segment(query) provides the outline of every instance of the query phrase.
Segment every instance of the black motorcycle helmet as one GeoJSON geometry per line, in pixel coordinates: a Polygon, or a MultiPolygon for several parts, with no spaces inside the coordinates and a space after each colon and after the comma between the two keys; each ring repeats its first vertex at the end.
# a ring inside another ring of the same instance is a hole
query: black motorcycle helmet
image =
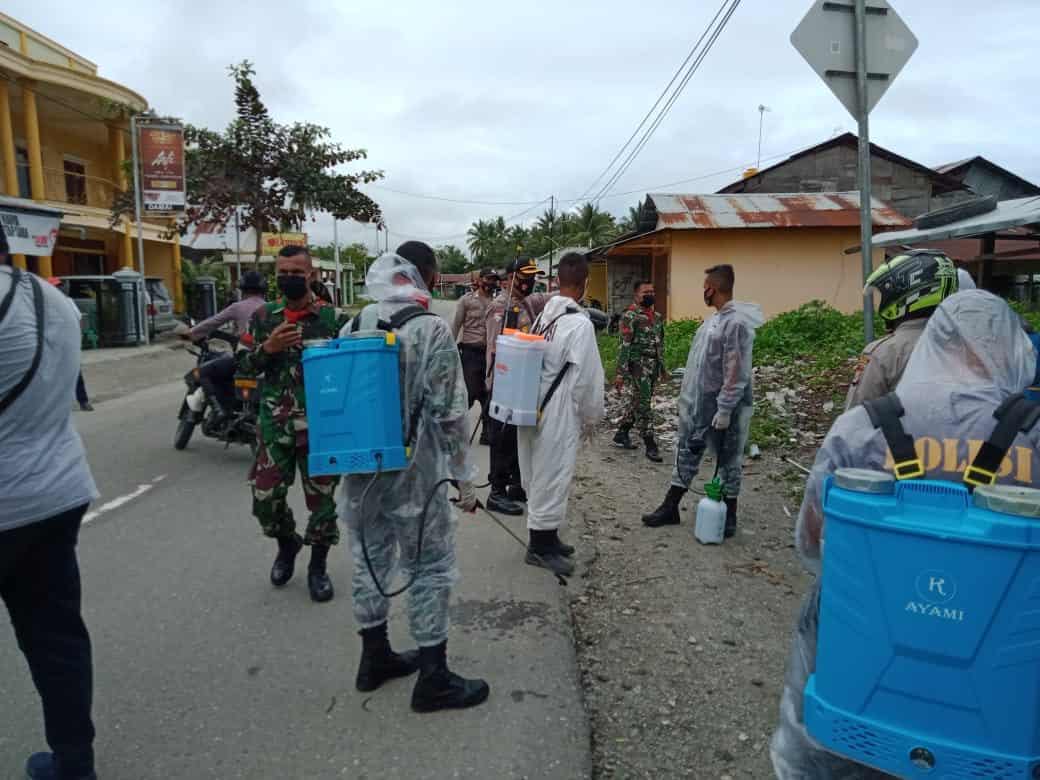
{"type": "Polygon", "coordinates": [[[242,275],[239,281],[238,287],[242,292],[247,293],[252,292],[266,295],[267,291],[267,282],[266,278],[262,273],[255,271],[248,271],[242,275]]]}

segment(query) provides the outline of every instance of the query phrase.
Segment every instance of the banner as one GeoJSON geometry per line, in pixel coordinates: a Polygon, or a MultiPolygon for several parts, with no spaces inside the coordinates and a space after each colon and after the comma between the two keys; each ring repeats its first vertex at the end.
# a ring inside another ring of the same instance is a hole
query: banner
{"type": "Polygon", "coordinates": [[[32,210],[9,206],[0,201],[0,224],[7,238],[11,254],[21,254],[31,256],[51,256],[57,241],[61,216],[61,211],[32,210]]]}
{"type": "Polygon", "coordinates": [[[282,248],[288,246],[298,246],[307,247],[307,233],[271,233],[265,232],[261,234],[261,255],[277,255],[282,248]]]}
{"type": "Polygon", "coordinates": [[[166,212],[179,211],[185,209],[185,170],[183,128],[177,125],[142,125],[138,127],[140,152],[142,184],[142,201],[146,212],[166,212]]]}

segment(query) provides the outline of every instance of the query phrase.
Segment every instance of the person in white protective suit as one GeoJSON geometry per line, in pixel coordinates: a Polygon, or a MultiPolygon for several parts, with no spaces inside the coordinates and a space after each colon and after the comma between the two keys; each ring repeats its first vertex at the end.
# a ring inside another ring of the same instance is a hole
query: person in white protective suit
{"type": "Polygon", "coordinates": [[[528,496],[527,523],[530,538],[526,562],[566,576],[573,573],[572,557],[575,548],[560,541],[558,531],[566,516],[569,495],[580,443],[589,439],[604,414],[604,372],[597,347],[594,325],[577,301],[584,297],[588,278],[588,262],[582,254],[568,253],[561,258],[558,268],[559,294],[550,299],[532,327],[532,333],[544,336],[548,343],[543,362],[539,397],[541,410],[538,426],[518,427],[518,451],[523,487],[528,496]]]}
{"type": "Polygon", "coordinates": [[[727,508],[725,536],[730,538],[736,533],[738,496],[740,492],[744,453],[753,411],[752,356],[755,331],[765,320],[758,304],[733,302],[735,275],[731,265],[720,265],[707,270],[704,283],[704,302],[718,311],[699,327],[690,350],[678,402],[678,435],[675,462],[670,487],[662,504],[653,512],[643,516],[642,523],[651,527],[680,524],[679,504],[697,473],[705,451],[710,448],[718,460],[727,508]]]}
{"type": "Polygon", "coordinates": [[[364,646],[355,687],[370,692],[388,680],[420,671],[410,704],[418,712],[475,706],[488,699],[489,687],[483,680],[467,680],[447,670],[446,655],[450,596],[458,575],[455,553],[456,521],[443,480],[455,480],[460,490],[459,509],[472,513],[477,506],[472,484],[476,470],[468,456],[468,396],[459,354],[448,323],[427,311],[437,273],[436,257],[429,245],[407,241],[393,254],[384,255],[372,264],[365,279],[369,290],[378,302],[367,307],[340,334],[400,323],[407,314],[415,315],[394,327],[401,352],[402,413],[412,447],[411,460],[405,469],[378,475],[351,475],[343,481],[338,503],[340,514],[349,534],[353,556],[353,608],[364,646]],[[419,646],[418,652],[394,654],[387,639],[388,593],[400,565],[406,578],[415,577],[409,594],[408,615],[411,634],[419,646]]]}
{"type": "Polygon", "coordinates": [[[963,291],[966,290],[977,289],[974,279],[966,269],[958,268],[957,273],[959,286],[959,290],[963,291]]]}
{"type": "MultiPolygon", "coordinates": [[[[949,297],[933,312],[895,391],[904,409],[903,428],[915,441],[928,478],[961,482],[966,465],[995,429],[994,411],[1010,396],[1021,391],[1035,375],[1036,355],[1016,316],[1004,301],[984,291],[970,290],[949,297]]],[[[865,780],[889,776],[823,750],[806,731],[803,715],[803,692],[809,676],[815,671],[820,589],[818,583],[806,594],[796,626],[780,707],[780,723],[772,739],[771,758],[779,780],[865,780]]],[[[827,476],[841,468],[850,467],[889,471],[893,470],[885,437],[873,424],[865,407],[858,406],[840,416],[826,437],[808,479],[795,534],[796,546],[808,570],[819,575],[825,534],[821,493],[827,476]]],[[[1040,427],[1027,434],[1019,433],[996,481],[1040,489],[1040,469],[1035,468],[1033,455],[1040,446],[1040,427]]]]}

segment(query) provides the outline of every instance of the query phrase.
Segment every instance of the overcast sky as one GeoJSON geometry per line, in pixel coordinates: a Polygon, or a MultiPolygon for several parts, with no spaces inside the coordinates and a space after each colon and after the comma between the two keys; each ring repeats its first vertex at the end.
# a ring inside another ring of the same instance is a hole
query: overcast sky
{"type": "MultiPolygon", "coordinates": [[[[277,121],[310,121],[329,126],[340,143],[369,150],[368,166],[386,171],[385,187],[444,198],[524,202],[498,206],[465,205],[401,196],[374,186],[367,190],[383,207],[393,244],[407,237],[463,245],[466,228],[476,218],[513,215],[549,195],[574,200],[586,190],[643,117],[716,11],[722,0],[659,0],[649,3],[615,0],[537,0],[504,4],[487,0],[294,2],[212,0],[188,3],[7,0],[3,11],[97,63],[101,75],[139,91],[158,111],[216,129],[224,127],[234,111],[226,65],[246,58],[255,62],[260,92],[277,121]]],[[[921,42],[916,54],[871,116],[872,141],[929,166],[980,154],[1033,181],[1040,182],[1040,112],[1033,99],[1040,87],[1036,57],[1040,10],[1036,0],[895,0],[894,5],[921,42]]],[[[718,42],[645,149],[612,192],[654,190],[660,185],[733,169],[670,189],[709,193],[735,179],[756,157],[760,103],[766,105],[763,158],[786,154],[855,128],[856,124],[788,42],[790,33],[811,5],[810,0],[744,0],[718,42]]],[[[340,240],[374,242],[373,228],[345,222],[340,240]]],[[[602,206],[620,215],[639,199],[635,194],[604,198],[602,206]]],[[[331,238],[330,218],[306,226],[317,243],[331,238]]],[[[536,205],[521,221],[541,212],[536,205]]]]}

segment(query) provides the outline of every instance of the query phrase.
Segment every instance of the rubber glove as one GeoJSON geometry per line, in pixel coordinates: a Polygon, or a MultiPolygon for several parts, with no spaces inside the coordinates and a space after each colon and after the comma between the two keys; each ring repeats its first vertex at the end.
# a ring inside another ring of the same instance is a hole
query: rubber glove
{"type": "Polygon", "coordinates": [[[716,412],[712,422],[712,428],[722,431],[726,430],[729,428],[731,421],[731,412],[722,410],[721,409],[716,412]]]}
{"type": "Polygon", "coordinates": [[[459,509],[466,513],[475,513],[477,506],[477,500],[474,488],[473,483],[468,481],[458,482],[459,497],[456,503],[459,509]]]}

